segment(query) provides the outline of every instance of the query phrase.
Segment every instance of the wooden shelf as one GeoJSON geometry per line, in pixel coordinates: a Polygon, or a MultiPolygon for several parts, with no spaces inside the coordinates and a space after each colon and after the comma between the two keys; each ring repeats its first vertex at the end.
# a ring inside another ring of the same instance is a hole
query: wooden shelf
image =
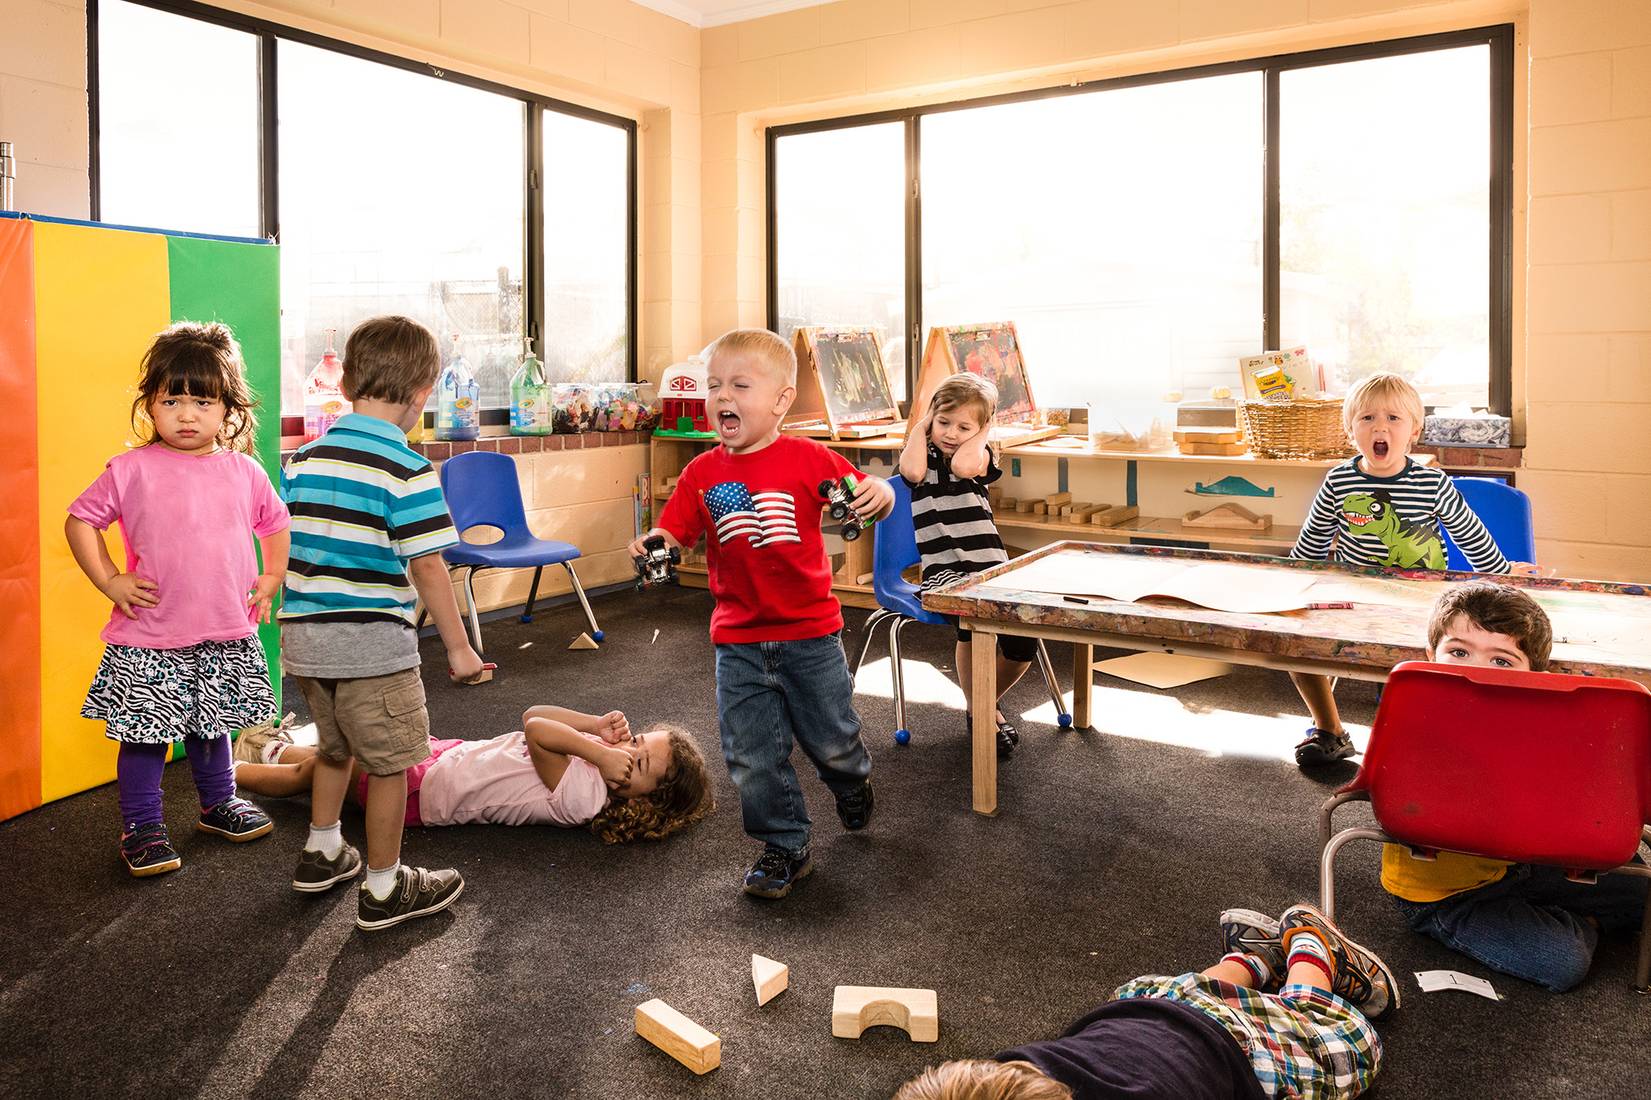
{"type": "Polygon", "coordinates": [[[1031,530],[1057,537],[1109,543],[1127,543],[1136,538],[1202,544],[1214,547],[1235,547],[1252,552],[1289,551],[1300,535],[1300,527],[1276,524],[1266,532],[1184,527],[1178,518],[1138,517],[1113,527],[1107,527],[1011,512],[994,514],[994,521],[1000,530],[1031,530]]]}

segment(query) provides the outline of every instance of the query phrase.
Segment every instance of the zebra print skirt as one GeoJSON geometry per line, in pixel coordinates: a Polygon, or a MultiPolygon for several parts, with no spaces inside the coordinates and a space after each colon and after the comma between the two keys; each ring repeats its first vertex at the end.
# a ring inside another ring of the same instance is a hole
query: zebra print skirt
{"type": "Polygon", "coordinates": [[[81,712],[82,717],[104,721],[109,739],[132,744],[163,744],[182,740],[186,736],[210,738],[262,723],[275,715],[276,706],[263,647],[256,637],[225,642],[207,641],[183,648],[163,649],[107,644],[81,712]]]}

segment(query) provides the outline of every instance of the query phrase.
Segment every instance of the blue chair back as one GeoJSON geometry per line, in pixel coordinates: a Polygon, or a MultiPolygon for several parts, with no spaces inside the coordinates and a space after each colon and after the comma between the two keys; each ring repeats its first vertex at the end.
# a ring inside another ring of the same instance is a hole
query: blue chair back
{"type": "MultiPolygon", "coordinates": [[[[1528,496],[1520,490],[1497,479],[1469,477],[1454,477],[1453,482],[1463,495],[1468,505],[1484,524],[1499,550],[1509,561],[1536,561],[1532,512],[1528,496]]],[[[1441,532],[1444,538],[1448,569],[1467,571],[1473,568],[1446,531],[1441,532]]]]}
{"type": "Polygon", "coordinates": [[[515,463],[509,456],[501,453],[476,451],[458,454],[445,461],[440,468],[440,480],[444,497],[455,527],[460,533],[474,526],[498,527],[507,537],[513,534],[529,534],[515,463]]]}
{"type": "Polygon", "coordinates": [[[903,571],[920,561],[915,535],[909,487],[897,472],[888,479],[894,494],[894,503],[888,515],[879,520],[871,530],[874,534],[873,587],[879,605],[889,610],[927,624],[938,625],[946,622],[941,617],[922,608],[917,595],[918,587],[902,577],[903,571]]]}

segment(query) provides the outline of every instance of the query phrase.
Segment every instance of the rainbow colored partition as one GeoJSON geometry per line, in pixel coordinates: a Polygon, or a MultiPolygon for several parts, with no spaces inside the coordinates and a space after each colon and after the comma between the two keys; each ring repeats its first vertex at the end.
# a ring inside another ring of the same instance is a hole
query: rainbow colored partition
{"type": "MultiPolygon", "coordinates": [[[[101,653],[100,631],[109,614],[109,602],[89,584],[72,559],[63,532],[68,505],[130,441],[130,408],[142,353],[156,332],[177,320],[218,320],[230,325],[242,345],[252,386],[262,399],[257,457],[274,478],[279,463],[279,265],[277,248],[264,242],[182,235],[0,214],[0,407],[15,417],[4,425],[4,459],[0,463],[0,820],[113,779],[116,746],[103,736],[102,724],[79,718],[79,709],[101,653]]],[[[275,670],[277,632],[264,626],[261,637],[275,670]]],[[[111,529],[111,553],[120,564],[124,551],[111,529]]]]}

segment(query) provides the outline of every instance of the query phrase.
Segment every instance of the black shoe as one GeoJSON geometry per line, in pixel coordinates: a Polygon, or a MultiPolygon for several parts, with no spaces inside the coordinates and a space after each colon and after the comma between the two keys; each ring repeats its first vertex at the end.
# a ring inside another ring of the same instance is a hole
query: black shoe
{"type": "Polygon", "coordinates": [[[464,885],[462,877],[455,869],[433,870],[403,866],[398,870],[396,885],[389,896],[382,900],[375,898],[364,884],[359,888],[357,926],[363,930],[372,931],[390,927],[407,920],[433,914],[444,909],[461,894],[464,885]]]}
{"type": "Polygon", "coordinates": [[[362,863],[358,850],[347,843],[342,845],[338,853],[329,858],[319,851],[307,849],[302,852],[291,884],[295,890],[302,892],[322,892],[339,883],[355,876],[361,869],[362,863]]]}
{"type": "Polygon", "coordinates": [[[1001,720],[996,723],[996,733],[997,755],[1000,760],[1008,760],[1020,743],[1020,734],[1014,725],[1006,720],[1001,720]]]}
{"type": "Polygon", "coordinates": [[[136,877],[145,877],[175,870],[181,867],[181,857],[170,844],[167,830],[164,824],[157,822],[136,827],[121,837],[120,854],[130,873],[136,877]]]}
{"type": "Polygon", "coordinates": [[[259,838],[271,832],[274,827],[273,822],[264,811],[246,799],[236,796],[221,802],[200,814],[197,825],[199,831],[215,834],[236,842],[245,842],[259,838]]]}
{"type": "Polygon", "coordinates": [[[746,875],[744,881],[744,892],[763,898],[782,898],[789,893],[794,883],[812,872],[811,858],[806,851],[794,858],[778,848],[766,848],[756,863],[746,875]]]}
{"type": "Polygon", "coordinates": [[[869,822],[873,813],[874,801],[872,785],[868,779],[853,791],[836,799],[836,808],[839,818],[845,829],[852,831],[863,829],[869,822]]]}
{"type": "Polygon", "coordinates": [[[1344,732],[1337,734],[1314,727],[1309,727],[1306,737],[1295,747],[1295,759],[1298,767],[1313,767],[1324,766],[1352,756],[1355,750],[1349,735],[1344,732]]]}

